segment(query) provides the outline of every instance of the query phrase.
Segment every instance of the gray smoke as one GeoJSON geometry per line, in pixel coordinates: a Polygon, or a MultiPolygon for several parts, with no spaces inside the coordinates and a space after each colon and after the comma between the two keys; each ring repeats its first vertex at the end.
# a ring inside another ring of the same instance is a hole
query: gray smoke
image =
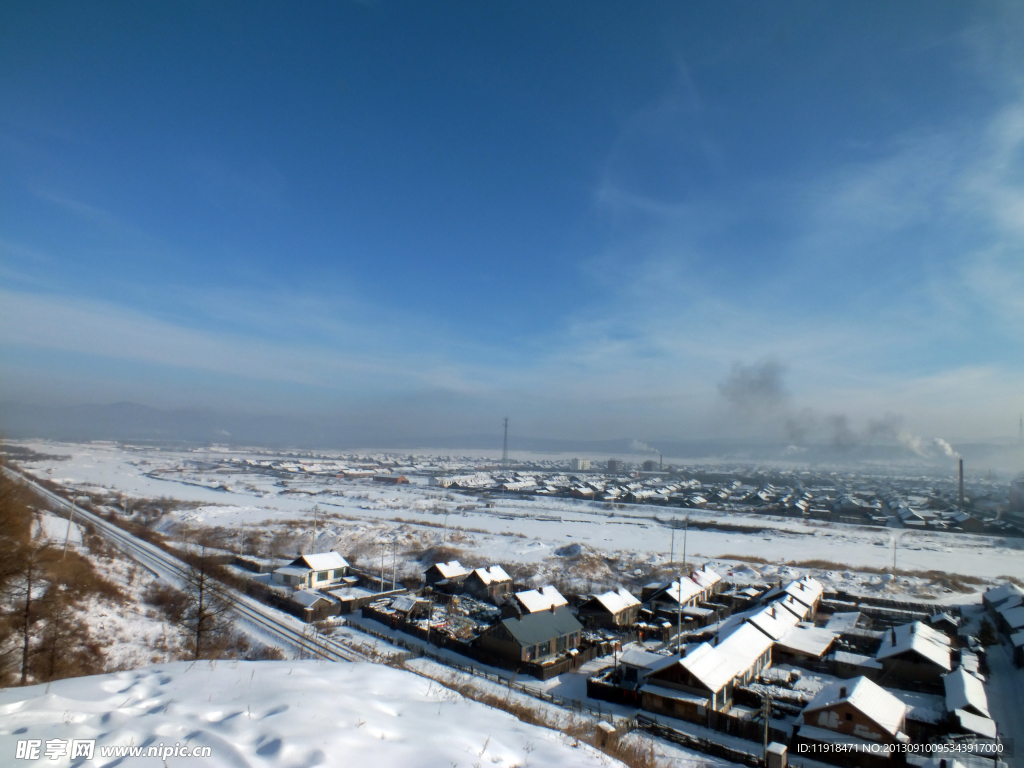
{"type": "Polygon", "coordinates": [[[787,406],[789,396],[781,378],[785,368],[772,358],[749,365],[734,363],[728,377],[718,384],[719,394],[736,409],[746,414],[761,414],[778,410],[787,406]]]}
{"type": "Polygon", "coordinates": [[[636,454],[641,453],[659,453],[659,451],[651,446],[639,440],[633,439],[630,444],[629,449],[630,453],[636,454]]]}

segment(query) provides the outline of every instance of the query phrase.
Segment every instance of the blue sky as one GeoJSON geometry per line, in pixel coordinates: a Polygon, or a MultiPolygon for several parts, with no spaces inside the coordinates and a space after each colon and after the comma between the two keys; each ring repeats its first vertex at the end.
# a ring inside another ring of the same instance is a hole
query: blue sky
{"type": "Polygon", "coordinates": [[[0,399],[45,404],[130,402],[275,414],[348,413],[392,436],[494,431],[509,414],[524,435],[579,438],[749,436],[823,440],[838,415],[859,432],[885,417],[909,433],[967,438],[1013,435],[1024,396],[1024,9],[1016,3],[501,3],[380,2],[4,4],[0,17],[0,399]],[[769,398],[733,385],[768,382],[769,398]],[[812,426],[793,434],[794,418],[812,426]]]}

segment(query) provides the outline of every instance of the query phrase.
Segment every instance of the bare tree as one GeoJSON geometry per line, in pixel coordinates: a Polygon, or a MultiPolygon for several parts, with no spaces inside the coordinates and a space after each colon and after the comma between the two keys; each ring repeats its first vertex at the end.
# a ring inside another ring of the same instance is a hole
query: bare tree
{"type": "Polygon", "coordinates": [[[231,607],[230,599],[226,596],[223,588],[214,576],[215,562],[204,544],[198,554],[191,557],[182,586],[186,601],[180,625],[189,637],[189,645],[195,659],[210,658],[230,640],[230,624],[226,615],[231,607]]]}

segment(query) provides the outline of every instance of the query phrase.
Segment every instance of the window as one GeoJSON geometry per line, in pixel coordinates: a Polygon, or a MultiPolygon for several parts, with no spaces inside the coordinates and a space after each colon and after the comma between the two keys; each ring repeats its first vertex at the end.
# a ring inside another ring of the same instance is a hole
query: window
{"type": "Polygon", "coordinates": [[[344,574],[342,569],[335,569],[333,572],[333,578],[338,579],[338,578],[342,578],[344,574]]]}
{"type": "Polygon", "coordinates": [[[845,717],[846,721],[852,721],[853,717],[852,713],[847,712],[846,714],[845,712],[845,717]]]}
{"type": "Polygon", "coordinates": [[[558,636],[556,644],[556,652],[560,653],[566,651],[567,641],[567,636],[558,636]]]}
{"type": "Polygon", "coordinates": [[[321,581],[325,581],[329,579],[329,571],[319,571],[316,576],[316,580],[321,581]]]}

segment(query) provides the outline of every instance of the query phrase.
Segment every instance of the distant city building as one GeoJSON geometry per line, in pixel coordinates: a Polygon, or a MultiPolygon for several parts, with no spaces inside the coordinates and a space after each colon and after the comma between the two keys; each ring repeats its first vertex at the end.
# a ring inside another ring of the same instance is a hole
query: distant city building
{"type": "Polygon", "coordinates": [[[591,461],[587,459],[574,458],[570,460],[570,469],[574,471],[589,471],[591,468],[591,461]]]}
{"type": "Polygon", "coordinates": [[[624,462],[618,459],[608,459],[608,472],[613,473],[618,473],[624,471],[624,462]]]}
{"type": "Polygon", "coordinates": [[[642,470],[648,472],[655,471],[659,469],[659,462],[652,459],[644,461],[642,465],[642,470]]]}

